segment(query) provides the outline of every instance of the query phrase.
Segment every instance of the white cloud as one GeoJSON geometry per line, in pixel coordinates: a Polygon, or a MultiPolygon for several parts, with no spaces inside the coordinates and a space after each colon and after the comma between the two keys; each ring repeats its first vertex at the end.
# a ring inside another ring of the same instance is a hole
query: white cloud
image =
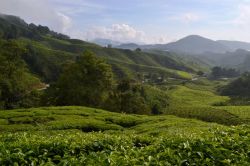
{"type": "Polygon", "coordinates": [[[67,33],[68,31],[72,26],[72,22],[71,18],[67,16],[62,13],[58,12],[57,15],[59,17],[60,25],[58,26],[61,26],[61,30],[63,33],[67,33]]]}
{"type": "Polygon", "coordinates": [[[185,13],[180,15],[174,16],[169,18],[170,20],[179,21],[183,23],[188,23],[195,22],[199,20],[200,20],[201,17],[198,15],[194,13],[185,13]]]}
{"type": "Polygon", "coordinates": [[[86,37],[90,39],[99,38],[105,38],[114,40],[118,41],[133,42],[141,42],[144,40],[145,34],[144,32],[140,31],[137,30],[130,26],[126,24],[114,24],[110,27],[95,27],[88,31],[87,30],[86,37]]]}
{"type": "Polygon", "coordinates": [[[250,4],[240,4],[238,7],[239,14],[238,14],[237,18],[233,20],[233,23],[238,26],[248,27],[249,29],[250,23],[250,4]]]}
{"type": "Polygon", "coordinates": [[[138,30],[134,28],[129,25],[125,24],[114,24],[109,27],[94,27],[89,30],[85,33],[78,32],[72,36],[83,36],[81,37],[85,39],[92,40],[97,38],[101,38],[110,39],[115,41],[119,41],[124,43],[126,42],[145,43],[165,43],[168,41],[166,37],[162,36],[149,36],[143,31],[138,30]]]}
{"type": "Polygon", "coordinates": [[[56,11],[53,7],[49,0],[0,0],[0,12],[4,14],[9,14],[18,16],[22,18],[26,21],[30,23],[32,22],[34,23],[48,26],[55,31],[62,32],[62,33],[66,32],[69,27],[70,29],[71,23],[72,25],[71,20],[69,17],[62,13],[56,11]]]}

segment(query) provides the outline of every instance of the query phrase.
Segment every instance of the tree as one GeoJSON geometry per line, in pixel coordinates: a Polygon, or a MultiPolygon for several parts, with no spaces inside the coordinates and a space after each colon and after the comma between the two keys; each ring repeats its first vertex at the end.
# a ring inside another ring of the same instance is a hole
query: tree
{"type": "Polygon", "coordinates": [[[141,48],[136,48],[135,51],[137,52],[141,52],[142,51],[141,48]]]}
{"type": "Polygon", "coordinates": [[[83,55],[78,57],[75,63],[71,64],[68,64],[66,68],[55,85],[47,90],[53,92],[47,92],[49,99],[50,97],[50,103],[52,99],[55,105],[78,105],[98,107],[102,104],[111,88],[112,84],[113,77],[111,69],[111,66],[107,64],[104,60],[97,58],[92,52],[86,51],[83,55]]]}
{"type": "Polygon", "coordinates": [[[154,115],[158,115],[162,113],[161,112],[159,106],[156,104],[155,103],[151,109],[151,113],[154,115]]]}
{"type": "Polygon", "coordinates": [[[213,68],[212,69],[212,74],[211,72],[212,77],[217,78],[226,77],[230,78],[237,77],[240,75],[240,72],[234,69],[228,68],[230,69],[224,68],[222,68],[217,66],[213,68]]]}
{"type": "Polygon", "coordinates": [[[204,72],[202,71],[198,71],[197,74],[199,76],[203,76],[204,74],[204,72]]]}
{"type": "Polygon", "coordinates": [[[220,88],[219,91],[220,91],[222,95],[226,95],[234,97],[249,98],[250,98],[250,73],[246,72],[248,73],[245,73],[239,78],[220,88]]]}
{"type": "Polygon", "coordinates": [[[104,107],[108,110],[116,112],[120,112],[138,114],[149,114],[150,112],[150,106],[146,103],[145,96],[144,88],[138,84],[132,84],[132,81],[128,79],[124,79],[119,82],[115,90],[110,94],[105,106],[104,107]]]}

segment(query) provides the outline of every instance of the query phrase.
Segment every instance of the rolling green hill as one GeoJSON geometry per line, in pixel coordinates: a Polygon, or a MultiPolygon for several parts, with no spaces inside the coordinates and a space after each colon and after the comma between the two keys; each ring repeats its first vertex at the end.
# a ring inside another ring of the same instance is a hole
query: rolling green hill
{"type": "Polygon", "coordinates": [[[139,74],[154,74],[163,75],[167,77],[175,77],[185,79],[189,79],[192,77],[187,73],[195,73],[195,66],[187,65],[170,56],[172,55],[166,56],[155,53],[148,53],[136,51],[108,48],[104,48],[94,44],[75,39],[71,39],[65,35],[51,31],[46,27],[41,25],[37,26],[33,24],[28,24],[18,17],[5,15],[1,15],[0,18],[1,24],[0,29],[2,40],[11,39],[18,41],[18,43],[27,49],[27,54],[23,57],[31,70],[33,72],[41,77],[44,81],[49,82],[56,80],[62,69],[62,65],[75,60],[76,56],[79,56],[83,51],[88,50],[105,59],[112,65],[117,77],[130,77],[135,78],[139,74]]]}

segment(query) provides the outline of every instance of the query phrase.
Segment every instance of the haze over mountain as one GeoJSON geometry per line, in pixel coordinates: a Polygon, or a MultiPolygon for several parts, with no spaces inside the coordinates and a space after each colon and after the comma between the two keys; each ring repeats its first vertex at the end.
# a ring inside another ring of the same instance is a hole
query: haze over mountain
{"type": "Polygon", "coordinates": [[[100,38],[96,38],[96,39],[89,41],[91,42],[99,45],[105,47],[109,45],[116,46],[117,46],[121,44],[122,44],[122,42],[116,41],[109,39],[100,38]]]}
{"type": "Polygon", "coordinates": [[[121,44],[117,46],[114,47],[117,48],[124,49],[135,50],[137,48],[145,48],[143,47],[145,46],[134,43],[123,43],[125,44],[121,44]]]}
{"type": "Polygon", "coordinates": [[[250,50],[250,43],[246,42],[239,41],[235,41],[221,40],[216,41],[227,47],[231,49],[231,50],[235,50],[240,49],[250,50]]]}
{"type": "Polygon", "coordinates": [[[234,68],[238,69],[242,71],[246,71],[250,69],[250,52],[246,50],[242,49],[238,49],[235,51],[223,53],[213,53],[209,52],[201,54],[198,56],[204,60],[206,59],[207,60],[211,62],[209,63],[219,66],[221,66],[230,68],[234,68]]]}

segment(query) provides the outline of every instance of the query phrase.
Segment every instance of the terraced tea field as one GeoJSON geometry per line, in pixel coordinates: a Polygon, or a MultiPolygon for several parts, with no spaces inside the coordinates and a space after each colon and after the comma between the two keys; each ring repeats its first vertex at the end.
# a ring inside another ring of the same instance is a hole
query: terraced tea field
{"type": "Polygon", "coordinates": [[[108,112],[103,110],[83,107],[53,107],[49,108],[26,109],[7,111],[0,111],[1,120],[0,149],[0,164],[3,165],[105,165],[187,165],[195,164],[214,165],[248,165],[250,162],[249,156],[250,152],[250,128],[247,126],[232,127],[220,125],[215,123],[208,123],[193,119],[184,119],[169,115],[159,116],[128,115],[108,112]]]}

